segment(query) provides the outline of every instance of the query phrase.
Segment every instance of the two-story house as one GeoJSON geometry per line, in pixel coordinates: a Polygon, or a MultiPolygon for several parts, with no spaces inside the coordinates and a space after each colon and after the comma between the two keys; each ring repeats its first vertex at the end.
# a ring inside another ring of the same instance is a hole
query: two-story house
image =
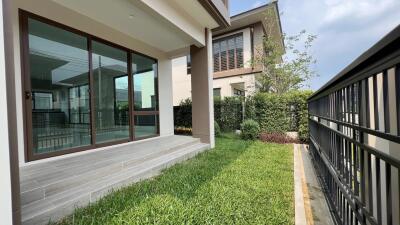
{"type": "MultiPolygon", "coordinates": [[[[262,65],[259,65],[255,59],[259,55],[264,53],[263,43],[264,37],[273,38],[283,47],[282,32],[277,0],[273,2],[239,14],[235,15],[231,17],[231,26],[223,29],[217,29],[213,31],[213,93],[214,97],[241,96],[247,96],[252,94],[258,89],[257,80],[257,75],[262,71],[262,65]]],[[[191,71],[191,61],[189,56],[183,56],[173,60],[173,83],[174,105],[178,105],[183,100],[191,97],[192,92],[191,83],[192,76],[191,71]]]]}

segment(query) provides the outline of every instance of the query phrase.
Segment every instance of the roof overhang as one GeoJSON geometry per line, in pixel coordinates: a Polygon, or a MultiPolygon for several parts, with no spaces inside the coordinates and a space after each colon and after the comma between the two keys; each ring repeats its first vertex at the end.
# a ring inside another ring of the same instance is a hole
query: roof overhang
{"type": "Polygon", "coordinates": [[[246,11],[231,17],[231,25],[227,28],[223,29],[217,28],[213,31],[213,35],[218,36],[236,30],[250,26],[254,24],[260,23],[263,25],[264,33],[277,39],[281,39],[282,46],[284,46],[283,39],[283,35],[280,17],[278,5],[278,1],[273,1],[273,2],[266,4],[248,11],[246,11]],[[267,14],[267,10],[271,10],[271,14],[267,14]],[[267,27],[271,25],[273,27],[267,27]]]}
{"type": "Polygon", "coordinates": [[[230,25],[229,3],[229,0],[198,0],[198,1],[212,16],[219,25],[216,29],[221,29],[228,28],[230,25]]]}

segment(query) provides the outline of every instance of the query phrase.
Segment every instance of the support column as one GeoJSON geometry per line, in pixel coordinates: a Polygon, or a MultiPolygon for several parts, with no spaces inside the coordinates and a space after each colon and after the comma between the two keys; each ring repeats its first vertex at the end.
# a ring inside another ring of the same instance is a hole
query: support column
{"type": "Polygon", "coordinates": [[[0,85],[0,104],[3,108],[0,111],[0,122],[1,126],[0,133],[0,199],[1,224],[9,225],[14,224],[21,224],[20,207],[20,203],[19,172],[16,117],[15,95],[14,57],[14,53],[11,20],[11,0],[2,0],[0,3],[0,85]]]}
{"type": "Polygon", "coordinates": [[[160,136],[169,136],[174,134],[174,126],[173,107],[172,72],[172,60],[168,58],[159,59],[158,64],[159,62],[158,68],[159,67],[158,75],[159,93],[159,101],[160,123],[160,136]]]}
{"type": "Polygon", "coordinates": [[[192,129],[193,137],[200,138],[201,142],[210,144],[212,148],[215,146],[214,131],[214,119],[213,96],[213,74],[212,51],[212,34],[210,30],[206,28],[205,32],[206,38],[206,46],[200,48],[194,45],[190,47],[191,61],[191,71],[192,99],[192,129]]]}

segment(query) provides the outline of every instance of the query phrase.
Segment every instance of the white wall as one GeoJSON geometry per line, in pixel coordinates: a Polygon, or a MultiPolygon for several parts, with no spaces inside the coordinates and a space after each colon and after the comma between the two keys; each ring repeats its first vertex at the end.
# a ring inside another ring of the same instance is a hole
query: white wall
{"type": "Polygon", "coordinates": [[[255,74],[247,74],[249,75],[245,75],[230,77],[224,78],[214,79],[213,84],[213,88],[221,88],[221,97],[226,97],[233,96],[233,91],[232,84],[239,83],[244,83],[245,93],[246,96],[251,95],[255,92],[255,74]]]}
{"type": "MultiPolygon", "coordinates": [[[[191,75],[187,75],[187,65],[186,56],[180,57],[173,60],[173,103],[176,107],[183,100],[187,98],[191,98],[191,75]]],[[[255,77],[254,74],[239,76],[234,76],[225,78],[213,79],[213,88],[221,88],[221,96],[225,97],[229,96],[233,96],[231,84],[236,83],[245,83],[245,87],[247,92],[246,95],[254,93],[255,89],[255,77]]],[[[251,68],[251,41],[250,28],[245,28],[237,31],[228,33],[217,37],[212,39],[214,40],[240,33],[243,33],[243,48],[244,68],[251,68]]],[[[260,46],[262,43],[262,38],[263,32],[261,24],[254,28],[254,42],[255,46],[260,46]]]]}
{"type": "MultiPolygon", "coordinates": [[[[189,98],[191,98],[191,75],[187,75],[187,69],[186,56],[172,60],[173,94],[173,105],[175,106],[179,105],[182,100],[189,98]]],[[[233,96],[233,90],[231,85],[237,83],[244,83],[244,87],[246,92],[246,96],[251,95],[255,92],[256,88],[256,83],[255,74],[248,74],[246,75],[242,75],[223,78],[213,79],[213,88],[221,88],[221,97],[226,97],[233,96]]]]}
{"type": "Polygon", "coordinates": [[[173,78],[173,102],[174,106],[177,106],[183,100],[187,98],[191,98],[191,75],[187,73],[187,58],[185,55],[184,57],[180,57],[172,60],[173,78]]]}
{"type": "Polygon", "coordinates": [[[158,65],[159,71],[159,100],[160,122],[160,136],[164,136],[173,135],[174,133],[173,107],[173,103],[172,80],[172,61],[168,57],[163,59],[159,59],[158,65]]]}
{"type": "MultiPolygon", "coordinates": [[[[0,124],[2,125],[2,129],[0,129],[0,179],[0,201],[1,223],[5,225],[12,225],[12,203],[11,180],[11,167],[9,149],[10,149],[8,131],[8,119],[7,110],[2,109],[4,110],[0,110],[0,124]]],[[[6,79],[6,65],[4,48],[4,44],[3,9],[3,2],[0,2],[0,50],[1,48],[0,57],[0,88],[1,92],[0,97],[0,106],[7,106],[6,79]]]]}

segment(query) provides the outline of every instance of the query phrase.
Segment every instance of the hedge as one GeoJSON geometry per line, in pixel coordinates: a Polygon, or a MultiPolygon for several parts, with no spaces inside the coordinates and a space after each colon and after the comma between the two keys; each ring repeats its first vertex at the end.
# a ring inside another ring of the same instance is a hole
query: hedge
{"type": "MultiPolygon", "coordinates": [[[[244,119],[251,119],[257,122],[260,126],[261,132],[270,133],[282,133],[290,131],[295,131],[299,133],[299,138],[304,141],[308,140],[308,113],[307,100],[313,91],[293,91],[282,95],[267,93],[258,93],[245,99],[242,97],[227,97],[223,99],[214,99],[214,119],[220,126],[222,131],[231,131],[240,129],[240,125],[244,119]]],[[[191,100],[188,99],[181,102],[180,106],[174,107],[174,117],[175,127],[192,127],[191,106],[191,100]]]]}
{"type": "Polygon", "coordinates": [[[252,119],[259,123],[262,132],[273,133],[282,133],[290,131],[297,131],[299,134],[299,138],[304,141],[308,139],[308,114],[307,99],[313,93],[310,91],[294,91],[281,95],[266,93],[259,93],[246,99],[245,110],[245,119],[252,119]]]}
{"type": "MultiPolygon", "coordinates": [[[[214,98],[214,119],[219,125],[222,131],[230,131],[240,129],[240,125],[243,120],[243,109],[244,99],[241,97],[227,97],[222,100],[218,98],[214,98]]],[[[192,110],[191,106],[192,102],[189,98],[181,102],[179,106],[174,106],[174,123],[175,127],[192,127],[192,110]]]]}

